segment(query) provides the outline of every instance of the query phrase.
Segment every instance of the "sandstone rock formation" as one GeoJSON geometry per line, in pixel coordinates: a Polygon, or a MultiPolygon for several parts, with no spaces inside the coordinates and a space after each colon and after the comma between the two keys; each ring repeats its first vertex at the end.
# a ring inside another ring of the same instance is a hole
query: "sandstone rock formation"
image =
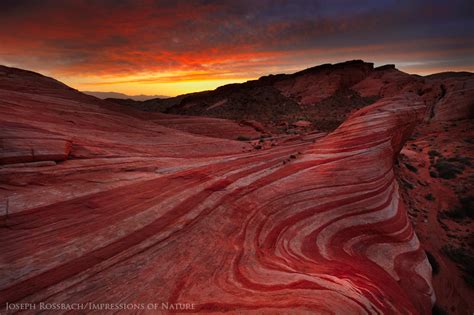
{"type": "MultiPolygon", "coordinates": [[[[355,112],[331,134],[314,133],[277,138],[278,145],[256,149],[244,141],[234,141],[238,135],[231,132],[238,123],[230,122],[224,127],[207,119],[157,115],[139,112],[83,95],[51,79],[14,69],[2,68],[0,74],[0,114],[2,150],[0,154],[4,166],[0,168],[1,232],[0,305],[6,302],[119,303],[153,303],[157,301],[194,303],[194,312],[307,313],[338,313],[429,314],[435,300],[430,265],[410,222],[394,171],[396,158],[404,143],[431,107],[416,92],[402,91],[355,112]],[[206,131],[183,127],[190,119],[206,131]],[[38,164],[28,162],[47,160],[55,163],[38,164]],[[41,154],[27,155],[25,147],[41,154]],[[227,134],[221,137],[208,137],[217,133],[227,134]]],[[[238,127],[258,133],[248,125],[238,127]]]]}
{"type": "Polygon", "coordinates": [[[240,84],[231,84],[220,87],[215,90],[189,94],[167,99],[156,99],[143,102],[118,100],[109,100],[116,103],[146,111],[154,111],[185,115],[192,115],[214,117],[238,120],[249,120],[258,121],[274,131],[278,131],[277,126],[286,121],[292,123],[301,120],[309,120],[321,131],[333,131],[352,112],[362,107],[372,103],[384,93],[364,94],[364,83],[358,88],[360,81],[366,81],[374,90],[372,81],[365,80],[382,75],[387,72],[392,72],[408,78],[411,82],[414,78],[397,70],[390,66],[375,68],[372,63],[367,63],[360,60],[355,60],[332,65],[330,64],[321,65],[288,75],[284,74],[264,76],[259,79],[240,84]],[[361,89],[360,93],[356,92],[361,89]]]}
{"type": "Polygon", "coordinates": [[[472,206],[474,186],[474,123],[472,114],[474,107],[472,91],[474,75],[463,73],[445,73],[427,77],[425,84],[426,94],[421,97],[430,106],[424,123],[419,124],[401,152],[397,171],[402,190],[402,194],[408,205],[409,216],[434,268],[433,284],[437,295],[437,305],[450,314],[470,314],[474,308],[473,296],[474,276],[471,267],[474,263],[474,214],[472,206]]]}

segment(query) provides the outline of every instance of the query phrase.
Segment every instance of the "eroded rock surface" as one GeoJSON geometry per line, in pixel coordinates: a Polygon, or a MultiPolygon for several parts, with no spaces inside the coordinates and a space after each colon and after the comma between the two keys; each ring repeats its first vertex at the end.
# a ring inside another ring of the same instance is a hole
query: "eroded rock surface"
{"type": "MultiPolygon", "coordinates": [[[[118,303],[122,302],[151,303],[158,301],[195,303],[195,312],[226,312],[275,313],[298,312],[356,314],[360,313],[429,314],[435,298],[431,283],[431,267],[409,220],[394,172],[394,164],[399,151],[428,109],[422,97],[408,91],[383,99],[354,113],[334,133],[299,135],[273,139],[277,145],[257,149],[246,142],[202,136],[208,131],[195,134],[161,125],[160,119],[88,97],[54,83],[41,89],[15,91],[16,80],[10,76],[0,79],[0,123],[18,137],[39,131],[69,140],[72,144],[67,160],[45,165],[22,163],[0,168],[1,232],[0,305],[8,302],[118,303]]],[[[56,146],[46,142],[42,146],[54,150],[56,146]]]]}

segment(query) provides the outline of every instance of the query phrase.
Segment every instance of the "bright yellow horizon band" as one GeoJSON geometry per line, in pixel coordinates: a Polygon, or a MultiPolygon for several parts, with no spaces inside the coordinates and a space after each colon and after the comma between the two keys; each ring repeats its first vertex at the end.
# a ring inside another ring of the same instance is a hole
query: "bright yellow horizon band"
{"type": "Polygon", "coordinates": [[[172,96],[208,90],[212,90],[220,86],[233,83],[239,83],[258,78],[257,74],[241,74],[224,72],[184,71],[177,72],[146,73],[133,75],[89,75],[77,76],[74,74],[69,74],[56,76],[51,73],[49,75],[76,89],[83,91],[108,92],[118,92],[130,95],[161,95],[172,96]]]}
{"type": "MultiPolygon", "coordinates": [[[[50,73],[48,75],[72,87],[81,91],[108,92],[117,92],[129,95],[162,95],[171,97],[183,94],[208,90],[212,90],[223,85],[235,83],[241,83],[250,80],[258,79],[261,75],[254,74],[187,72],[170,72],[157,75],[146,74],[142,75],[123,76],[119,75],[113,76],[79,76],[69,75],[63,76],[50,73]]],[[[398,68],[402,71],[409,73],[415,73],[421,75],[425,75],[447,71],[474,71],[473,67],[460,67],[444,68],[424,69],[413,65],[398,68]]]]}

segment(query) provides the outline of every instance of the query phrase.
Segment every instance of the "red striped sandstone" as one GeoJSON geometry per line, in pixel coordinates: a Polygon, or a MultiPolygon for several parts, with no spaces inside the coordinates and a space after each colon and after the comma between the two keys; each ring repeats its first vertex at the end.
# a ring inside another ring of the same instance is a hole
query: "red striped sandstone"
{"type": "MultiPolygon", "coordinates": [[[[247,152],[251,147],[241,142],[198,136],[160,126],[152,119],[141,119],[139,112],[119,112],[112,106],[72,91],[58,91],[54,84],[42,90],[14,92],[5,78],[0,85],[0,118],[2,130],[24,142],[35,134],[42,140],[28,144],[36,150],[57,150],[57,145],[47,140],[57,137],[71,141],[72,148],[66,161],[44,166],[23,164],[0,168],[3,213],[8,209],[10,216],[3,216],[0,236],[1,258],[0,302],[52,302],[145,303],[161,301],[195,303],[195,311],[206,312],[234,311],[272,314],[278,312],[429,314],[435,297],[431,285],[431,269],[409,222],[393,171],[394,161],[404,142],[425,111],[423,101],[412,93],[384,99],[355,113],[334,132],[313,142],[313,138],[296,138],[268,150],[247,152]]],[[[25,162],[23,150],[17,150],[18,162],[25,162]]],[[[52,156],[41,159],[64,160],[52,156]]]]}

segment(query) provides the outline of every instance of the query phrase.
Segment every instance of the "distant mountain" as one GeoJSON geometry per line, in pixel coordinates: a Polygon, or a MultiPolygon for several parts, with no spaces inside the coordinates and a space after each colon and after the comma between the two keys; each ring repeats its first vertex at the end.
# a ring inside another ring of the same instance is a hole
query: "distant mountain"
{"type": "Polygon", "coordinates": [[[147,101],[145,100],[160,98],[160,99],[164,98],[168,98],[168,96],[160,95],[142,95],[144,94],[136,95],[129,95],[121,93],[115,92],[110,92],[90,91],[80,91],[83,93],[94,96],[98,98],[105,99],[109,98],[120,99],[130,99],[138,101],[147,101]]]}
{"type": "Polygon", "coordinates": [[[375,80],[385,74],[395,76],[384,81],[399,85],[393,89],[398,90],[403,86],[416,79],[407,74],[398,71],[393,64],[375,68],[373,63],[368,63],[361,60],[354,60],[335,64],[325,64],[306,69],[292,74],[280,74],[264,76],[258,79],[239,84],[230,84],[219,87],[212,91],[206,91],[165,99],[155,99],[142,102],[129,100],[107,100],[120,104],[151,112],[159,112],[184,115],[203,116],[236,120],[254,120],[269,126],[275,131],[282,128],[286,130],[288,126],[302,120],[311,124],[321,131],[332,131],[343,122],[351,112],[370,104],[383,96],[378,92],[383,88],[379,86],[373,87],[374,91],[365,91],[364,84],[359,88],[357,84],[367,79],[375,80]]]}
{"type": "MultiPolygon", "coordinates": [[[[311,125],[319,131],[331,131],[338,127],[353,112],[382,98],[391,97],[407,92],[415,92],[428,102],[433,103],[437,96],[433,91],[443,91],[451,88],[443,85],[442,80],[470,80],[474,74],[467,72],[447,72],[424,77],[401,72],[392,64],[376,67],[371,63],[360,60],[353,60],[340,63],[319,65],[291,74],[266,75],[258,79],[238,84],[228,84],[211,91],[204,91],[165,99],[153,99],[145,101],[119,100],[108,100],[149,112],[161,112],[170,114],[213,117],[242,121],[258,121],[274,132],[294,132],[292,125],[302,123],[311,125]]],[[[451,107],[432,111],[441,120],[471,117],[469,104],[465,102],[450,102],[451,107]]]]}
{"type": "Polygon", "coordinates": [[[209,91],[205,91],[203,92],[199,92],[191,93],[180,95],[173,97],[169,97],[153,98],[141,101],[129,98],[126,99],[113,97],[105,98],[107,101],[126,106],[130,106],[143,111],[152,112],[166,112],[173,107],[178,105],[184,99],[191,96],[200,94],[204,94],[209,91]]]}

